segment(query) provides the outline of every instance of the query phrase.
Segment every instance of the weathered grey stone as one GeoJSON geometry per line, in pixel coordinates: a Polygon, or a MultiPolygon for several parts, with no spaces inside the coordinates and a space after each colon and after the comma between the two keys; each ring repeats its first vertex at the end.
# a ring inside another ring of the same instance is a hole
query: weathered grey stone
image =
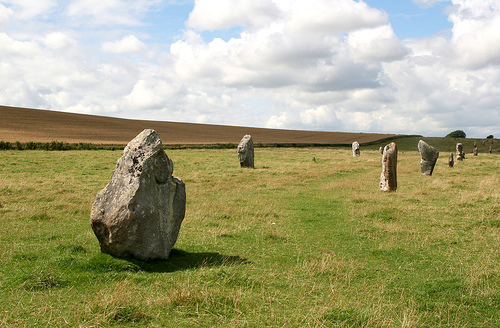
{"type": "Polygon", "coordinates": [[[358,142],[356,141],[352,143],[352,147],[353,157],[359,157],[360,155],[360,146],[358,142]]]}
{"type": "Polygon", "coordinates": [[[241,140],[238,146],[238,156],[241,168],[242,167],[254,168],[254,146],[252,138],[250,135],[245,135],[241,140]]]}
{"type": "Polygon", "coordinates": [[[424,141],[420,140],[418,144],[418,149],[420,153],[421,157],[421,163],[420,161],[421,171],[422,175],[431,176],[437,160],[439,156],[439,151],[435,148],[429,145],[424,141]]]}
{"type": "Polygon", "coordinates": [[[473,150],[473,154],[474,156],[478,156],[478,149],[476,146],[473,150]]]}
{"type": "Polygon", "coordinates": [[[380,178],[380,189],[383,191],[395,191],[397,188],[397,145],[393,142],[384,147],[382,162],[382,172],[380,178]]]}
{"type": "Polygon", "coordinates": [[[451,169],[454,165],[454,162],[453,153],[450,153],[450,155],[448,161],[449,166],[451,169]]]}
{"type": "Polygon", "coordinates": [[[463,160],[465,157],[465,153],[463,151],[463,147],[462,143],[457,143],[456,146],[456,157],[457,161],[463,161],[463,160]]]}
{"type": "Polygon", "coordinates": [[[176,240],[185,214],[186,193],[184,184],[180,179],[172,177],[173,169],[173,164],[163,149],[162,143],[156,131],[147,128],[127,144],[123,152],[123,156],[118,160],[110,181],[106,187],[97,194],[96,199],[92,207],[90,220],[92,228],[99,242],[101,251],[119,257],[134,257],[141,260],[156,259],[167,259],[176,240]]]}
{"type": "Polygon", "coordinates": [[[379,147],[379,151],[382,156],[383,154],[383,147],[379,147]]]}

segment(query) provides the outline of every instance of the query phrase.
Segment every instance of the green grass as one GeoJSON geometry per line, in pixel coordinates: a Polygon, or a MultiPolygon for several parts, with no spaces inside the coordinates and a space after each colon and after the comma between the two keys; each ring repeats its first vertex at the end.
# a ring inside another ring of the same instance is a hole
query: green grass
{"type": "Polygon", "coordinates": [[[382,159],[375,144],[373,150],[361,149],[361,157],[353,159],[350,148],[256,148],[255,169],[240,169],[235,149],[180,149],[166,151],[174,163],[174,175],[186,182],[187,198],[186,216],[170,260],[145,262],[115,258],[101,253],[89,222],[90,209],[98,191],[106,185],[121,151],[1,151],[0,159],[0,326],[5,327],[263,327],[500,327],[500,228],[499,155],[480,152],[478,157],[469,156],[449,170],[445,154],[439,159],[432,177],[420,176],[418,151],[400,151],[398,166],[398,192],[380,192],[378,186],[382,159]]]}

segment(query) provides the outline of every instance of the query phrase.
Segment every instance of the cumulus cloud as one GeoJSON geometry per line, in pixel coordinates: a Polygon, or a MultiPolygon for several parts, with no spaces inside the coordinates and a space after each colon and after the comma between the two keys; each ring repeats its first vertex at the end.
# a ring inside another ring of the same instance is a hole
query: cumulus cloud
{"type": "MultiPolygon", "coordinates": [[[[172,41],[150,41],[145,27],[147,14],[163,5],[159,0],[75,0],[70,2],[42,0],[30,9],[19,1],[10,0],[0,5],[0,104],[34,107],[135,118],[295,129],[423,134],[438,136],[460,128],[472,136],[499,135],[500,73],[499,0],[452,0],[452,6],[446,11],[453,26],[449,34],[437,34],[422,38],[399,39],[390,24],[386,12],[369,7],[364,1],[344,0],[260,0],[256,1],[196,0],[183,31],[172,41]],[[206,32],[235,28],[240,32],[228,39],[208,38],[206,32]],[[54,12],[60,13],[56,20],[48,20],[54,12]]],[[[419,5],[430,6],[436,3],[432,0],[415,0],[419,5]]]]}
{"type": "Polygon", "coordinates": [[[146,48],[145,44],[141,41],[134,35],[127,35],[120,40],[113,42],[107,42],[103,43],[101,47],[103,52],[114,53],[122,53],[137,52],[145,50],[146,48]]]}
{"type": "Polygon", "coordinates": [[[279,18],[281,13],[276,4],[270,0],[242,0],[238,1],[226,0],[213,1],[209,0],[196,0],[194,8],[190,14],[187,22],[187,26],[195,29],[204,30],[228,29],[234,26],[243,26],[251,28],[255,28],[264,26],[279,18]]]}

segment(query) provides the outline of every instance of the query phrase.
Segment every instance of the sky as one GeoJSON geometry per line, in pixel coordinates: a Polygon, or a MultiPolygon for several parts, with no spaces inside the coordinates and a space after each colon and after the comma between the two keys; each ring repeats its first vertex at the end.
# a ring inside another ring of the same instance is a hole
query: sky
{"type": "Polygon", "coordinates": [[[0,104],[133,119],[217,124],[286,129],[349,132],[415,134],[431,137],[444,136],[453,130],[463,130],[468,137],[483,138],[489,135],[500,137],[500,0],[153,0],[0,0],[0,104]]]}

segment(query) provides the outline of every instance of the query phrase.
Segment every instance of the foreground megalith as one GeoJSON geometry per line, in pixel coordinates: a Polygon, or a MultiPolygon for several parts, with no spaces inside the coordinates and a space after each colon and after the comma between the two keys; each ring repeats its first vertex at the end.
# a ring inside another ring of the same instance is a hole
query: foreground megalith
{"type": "Polygon", "coordinates": [[[118,160],[110,181],[106,187],[97,194],[96,199],[92,207],[90,220],[92,228],[99,242],[101,251],[119,257],[134,257],[141,260],[156,259],[167,259],[173,246],[176,241],[185,213],[186,196],[184,183],[179,179],[172,176],[173,170],[173,163],[168,157],[163,149],[162,143],[156,131],[147,128],[127,144],[123,152],[123,156],[118,160]]]}
{"type": "Polygon", "coordinates": [[[456,157],[457,161],[463,161],[464,157],[465,159],[465,154],[463,150],[463,147],[462,143],[457,143],[456,146],[456,157]]]}
{"type": "Polygon", "coordinates": [[[421,171],[422,175],[431,176],[437,160],[439,156],[439,151],[422,140],[420,140],[418,144],[418,149],[420,153],[421,157],[421,163],[420,161],[421,171]]]}
{"type": "Polygon", "coordinates": [[[380,189],[383,191],[395,191],[397,188],[397,145],[393,142],[384,147],[383,155],[382,160],[382,172],[380,178],[380,189]]]}
{"type": "Polygon", "coordinates": [[[245,135],[241,140],[238,146],[238,156],[240,164],[240,167],[243,167],[254,168],[254,146],[252,138],[250,135],[245,135]]]}
{"type": "Polygon", "coordinates": [[[360,146],[358,142],[356,141],[355,140],[352,144],[352,149],[353,157],[359,157],[360,155],[360,146]]]}

